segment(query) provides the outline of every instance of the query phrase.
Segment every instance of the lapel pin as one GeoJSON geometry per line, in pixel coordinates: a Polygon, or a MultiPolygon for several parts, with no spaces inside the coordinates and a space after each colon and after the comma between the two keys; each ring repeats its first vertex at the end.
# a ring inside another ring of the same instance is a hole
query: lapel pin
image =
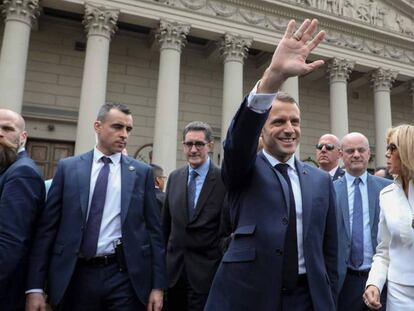
{"type": "Polygon", "coordinates": [[[135,167],[134,166],[130,166],[128,167],[129,171],[134,171],[135,169],[135,167]]]}

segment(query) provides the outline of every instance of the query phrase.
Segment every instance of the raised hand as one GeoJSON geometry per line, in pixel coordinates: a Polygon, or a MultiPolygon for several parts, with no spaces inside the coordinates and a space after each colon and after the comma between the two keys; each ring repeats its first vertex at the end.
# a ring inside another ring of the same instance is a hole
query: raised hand
{"type": "Polygon", "coordinates": [[[318,26],[318,21],[315,19],[312,20],[306,19],[295,33],[295,27],[296,23],[293,19],[288,23],[286,31],[282,39],[279,43],[273,55],[271,63],[264,73],[257,91],[259,93],[276,93],[285,80],[290,77],[304,75],[323,65],[324,60],[318,60],[310,63],[306,63],[306,59],[314,48],[316,48],[323,39],[325,35],[325,31],[320,31],[316,36],[312,37],[318,26]]]}

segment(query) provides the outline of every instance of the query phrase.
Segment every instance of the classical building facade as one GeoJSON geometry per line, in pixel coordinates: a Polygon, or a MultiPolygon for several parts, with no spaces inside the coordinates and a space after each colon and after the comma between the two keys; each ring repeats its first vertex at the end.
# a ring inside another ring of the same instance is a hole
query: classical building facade
{"type": "Polygon", "coordinates": [[[319,18],[321,28],[327,31],[326,39],[311,55],[310,59],[325,59],[326,65],[307,76],[289,79],[282,88],[298,99],[302,110],[302,139],[299,157],[305,159],[314,157],[314,145],[321,134],[331,132],[340,137],[351,131],[363,132],[370,140],[374,156],[370,167],[384,165],[385,133],[390,126],[405,122],[412,123],[414,112],[414,0],[112,0],[3,0],[2,11],[4,18],[0,62],[0,82],[1,106],[21,112],[27,121],[30,138],[28,149],[44,169],[47,176],[52,176],[58,158],[91,149],[96,141],[92,125],[100,104],[108,100],[128,104],[133,112],[134,128],[128,149],[130,154],[161,165],[168,172],[184,162],[181,152],[182,128],[192,120],[206,121],[213,126],[216,145],[212,158],[220,162],[221,142],[231,119],[244,95],[248,93],[270,61],[275,45],[283,34],[288,21],[293,18],[300,22],[306,18],[319,18]]]}

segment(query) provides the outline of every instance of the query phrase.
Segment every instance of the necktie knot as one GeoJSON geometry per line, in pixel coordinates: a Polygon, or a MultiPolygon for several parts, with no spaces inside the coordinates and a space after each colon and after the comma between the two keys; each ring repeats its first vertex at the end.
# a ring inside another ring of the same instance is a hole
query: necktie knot
{"type": "Polygon", "coordinates": [[[196,170],[192,170],[190,173],[190,177],[191,179],[195,179],[199,175],[196,170]]]}
{"type": "Polygon", "coordinates": [[[103,156],[102,155],[101,160],[104,164],[104,165],[112,163],[112,161],[109,157],[103,156]]]}
{"type": "Polygon", "coordinates": [[[288,175],[288,171],[289,165],[285,163],[280,163],[276,165],[275,166],[275,167],[282,175],[286,176],[288,175]]]}
{"type": "Polygon", "coordinates": [[[354,183],[355,185],[359,185],[361,181],[361,178],[357,177],[356,179],[355,177],[354,183]]]}

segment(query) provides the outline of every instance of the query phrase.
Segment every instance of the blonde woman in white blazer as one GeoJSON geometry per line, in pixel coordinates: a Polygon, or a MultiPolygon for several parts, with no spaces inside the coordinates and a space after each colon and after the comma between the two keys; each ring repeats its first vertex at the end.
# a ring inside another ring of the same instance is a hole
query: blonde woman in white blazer
{"type": "Polygon", "coordinates": [[[386,158],[389,170],[395,177],[394,183],[383,189],[380,194],[380,220],[378,232],[378,244],[369,275],[365,292],[363,298],[368,307],[372,309],[377,309],[381,308],[380,299],[380,293],[386,281],[388,286],[387,303],[386,307],[387,311],[414,311],[414,181],[414,125],[401,125],[388,130],[386,158]]]}

